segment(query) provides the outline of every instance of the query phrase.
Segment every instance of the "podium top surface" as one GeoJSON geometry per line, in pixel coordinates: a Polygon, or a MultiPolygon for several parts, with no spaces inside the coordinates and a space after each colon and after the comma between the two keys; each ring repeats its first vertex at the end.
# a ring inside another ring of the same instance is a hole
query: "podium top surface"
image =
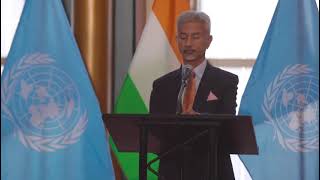
{"type": "Polygon", "coordinates": [[[221,122],[225,123],[227,121],[239,120],[244,121],[250,121],[251,123],[251,116],[234,115],[224,114],[211,114],[189,115],[184,115],[162,114],[103,114],[103,119],[106,123],[107,120],[115,120],[130,121],[134,120],[144,124],[147,125],[176,125],[180,123],[181,123],[185,124],[186,122],[191,125],[206,125],[210,124],[214,125],[221,122]],[[215,120],[213,121],[207,121],[209,120],[215,120]]]}
{"type": "MultiPolygon", "coordinates": [[[[103,120],[115,143],[119,151],[130,152],[134,152],[139,151],[139,133],[140,127],[146,127],[160,130],[165,134],[168,128],[179,128],[200,129],[213,127],[219,129],[223,138],[223,141],[227,142],[228,150],[230,154],[257,154],[258,152],[255,136],[252,124],[251,116],[242,116],[218,114],[185,115],[159,114],[103,114],[103,120]]],[[[152,152],[156,153],[159,152],[159,139],[149,133],[149,137],[148,152],[152,152]]]]}

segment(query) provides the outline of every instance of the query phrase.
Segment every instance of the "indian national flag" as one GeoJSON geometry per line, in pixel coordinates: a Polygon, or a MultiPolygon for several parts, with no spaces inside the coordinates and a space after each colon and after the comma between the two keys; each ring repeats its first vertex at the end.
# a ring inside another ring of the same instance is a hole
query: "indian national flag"
{"type": "MultiPolygon", "coordinates": [[[[176,69],[180,66],[181,59],[176,42],[176,21],[178,16],[182,11],[189,10],[189,0],[155,0],[150,14],[134,56],[127,76],[126,77],[116,104],[115,113],[124,113],[145,114],[149,112],[148,108],[149,106],[150,94],[152,90],[152,84],[154,80],[167,73],[176,69]]],[[[113,144],[113,149],[119,160],[121,167],[128,179],[138,179],[138,153],[119,153],[113,144]]],[[[147,179],[155,179],[155,177],[150,175],[147,179]]],[[[156,156],[151,154],[148,158],[153,158],[156,156]]]]}

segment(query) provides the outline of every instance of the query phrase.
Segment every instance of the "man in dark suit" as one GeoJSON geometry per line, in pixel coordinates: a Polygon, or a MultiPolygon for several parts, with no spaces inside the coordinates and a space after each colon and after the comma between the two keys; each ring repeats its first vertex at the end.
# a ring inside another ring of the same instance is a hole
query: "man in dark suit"
{"type": "MultiPolygon", "coordinates": [[[[194,115],[203,113],[218,114],[235,114],[238,77],[235,75],[210,65],[205,58],[205,53],[212,40],[210,33],[210,19],[204,12],[188,11],[181,14],[177,22],[177,41],[180,52],[183,58],[183,65],[178,69],[165,75],[154,81],[150,101],[150,113],[155,114],[175,114],[177,109],[177,99],[181,84],[182,72],[182,66],[191,65],[193,71],[188,79],[188,85],[183,93],[182,108],[182,114],[189,114],[194,115]]],[[[204,136],[183,148],[176,151],[166,156],[160,160],[160,179],[173,180],[180,179],[182,174],[181,169],[184,168],[185,178],[189,180],[198,180],[207,179],[208,150],[208,137],[204,136]],[[187,166],[183,166],[183,161],[186,161],[187,166]]],[[[232,167],[229,155],[223,153],[223,149],[219,149],[219,180],[225,180],[234,179],[232,167]]],[[[169,129],[167,135],[164,139],[168,143],[160,145],[163,152],[171,148],[175,143],[180,141],[179,137],[174,137],[169,129]]],[[[182,134],[190,134],[190,137],[194,136],[193,132],[179,132],[182,134]]]]}

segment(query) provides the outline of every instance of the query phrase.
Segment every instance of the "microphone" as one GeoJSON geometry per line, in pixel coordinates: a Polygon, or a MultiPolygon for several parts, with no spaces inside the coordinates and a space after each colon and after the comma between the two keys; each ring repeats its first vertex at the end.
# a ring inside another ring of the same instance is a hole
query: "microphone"
{"type": "Polygon", "coordinates": [[[190,76],[192,72],[192,66],[188,64],[187,65],[183,65],[182,68],[182,82],[186,81],[190,76]]]}
{"type": "Polygon", "coordinates": [[[182,77],[181,79],[182,81],[178,96],[177,103],[176,114],[181,114],[182,110],[182,96],[186,86],[187,86],[188,81],[187,81],[192,73],[192,66],[188,64],[187,65],[183,65],[182,68],[182,77]]]}

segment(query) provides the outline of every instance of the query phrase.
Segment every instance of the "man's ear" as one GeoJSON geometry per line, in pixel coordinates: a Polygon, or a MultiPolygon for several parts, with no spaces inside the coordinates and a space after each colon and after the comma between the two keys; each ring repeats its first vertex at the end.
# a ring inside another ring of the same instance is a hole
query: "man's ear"
{"type": "Polygon", "coordinates": [[[208,49],[213,39],[212,35],[209,35],[208,39],[207,40],[207,48],[205,49],[208,49]]]}

